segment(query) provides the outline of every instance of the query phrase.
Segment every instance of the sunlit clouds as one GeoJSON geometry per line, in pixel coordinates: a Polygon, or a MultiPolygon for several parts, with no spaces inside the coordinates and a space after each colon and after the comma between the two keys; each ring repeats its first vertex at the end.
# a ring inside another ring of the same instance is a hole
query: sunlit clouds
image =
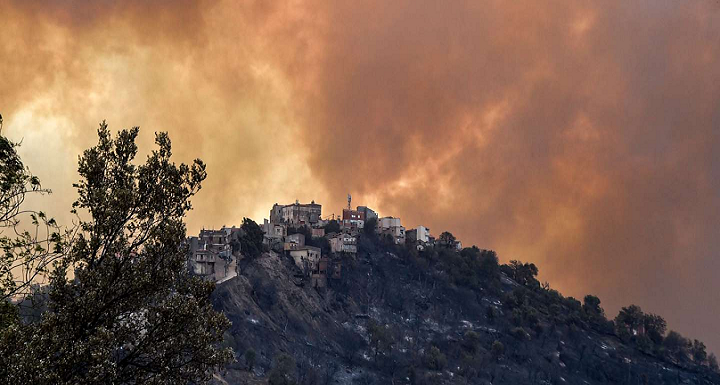
{"type": "Polygon", "coordinates": [[[97,124],[105,118],[113,129],[141,126],[141,151],[150,151],[154,131],[169,130],[178,162],[200,157],[207,163],[209,176],[188,218],[189,230],[240,223],[244,215],[261,221],[273,203],[317,200],[325,214],[339,213],[349,192],[356,204],[366,204],[386,215],[400,216],[406,226],[426,225],[436,235],[448,229],[464,243],[497,250],[501,259],[529,260],[539,265],[541,278],[568,295],[598,294],[611,317],[620,306],[633,302],[668,319],[670,327],[720,348],[715,315],[720,309],[716,278],[720,205],[720,4],[710,1],[587,2],[583,3],[379,1],[375,2],[156,2],[87,3],[70,1],[39,5],[15,2],[1,4],[0,51],[0,111],[5,119],[3,132],[16,141],[24,138],[21,154],[30,167],[55,194],[39,203],[61,220],[72,203],[77,154],[94,143],[97,124]]]}

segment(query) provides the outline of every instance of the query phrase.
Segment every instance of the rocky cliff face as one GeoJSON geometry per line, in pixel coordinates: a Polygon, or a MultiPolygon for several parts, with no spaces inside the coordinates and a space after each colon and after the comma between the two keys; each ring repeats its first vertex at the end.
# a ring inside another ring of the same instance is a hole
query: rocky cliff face
{"type": "Polygon", "coordinates": [[[494,285],[480,285],[472,289],[454,284],[441,272],[389,252],[375,252],[344,259],[342,279],[329,281],[328,288],[316,289],[295,276],[296,268],[289,258],[271,252],[251,261],[241,261],[239,276],[218,285],[214,295],[214,306],[225,313],[233,323],[224,342],[236,350],[237,362],[215,377],[220,384],[266,384],[277,354],[286,353],[294,358],[296,364],[290,375],[300,384],[651,384],[720,384],[720,376],[703,366],[668,362],[623,343],[611,333],[602,333],[580,321],[558,322],[557,311],[566,308],[545,306],[542,294],[532,293],[500,272],[494,285]],[[253,368],[249,369],[244,354],[249,348],[256,352],[253,368]]]}

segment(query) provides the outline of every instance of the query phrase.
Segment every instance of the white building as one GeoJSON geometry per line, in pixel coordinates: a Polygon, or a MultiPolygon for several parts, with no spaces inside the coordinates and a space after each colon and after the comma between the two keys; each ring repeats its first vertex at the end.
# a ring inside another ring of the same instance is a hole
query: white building
{"type": "Polygon", "coordinates": [[[430,229],[423,226],[419,226],[415,229],[416,231],[416,241],[422,242],[424,243],[428,243],[430,239],[430,229]]]}
{"type": "Polygon", "coordinates": [[[404,244],[406,236],[405,229],[401,224],[400,218],[392,217],[384,217],[378,219],[377,226],[378,233],[383,234],[388,234],[392,236],[396,244],[404,244]]]}
{"type": "Polygon", "coordinates": [[[345,233],[339,233],[329,238],[330,247],[333,253],[341,253],[341,252],[353,254],[357,254],[357,238],[353,235],[345,233]]]}
{"type": "Polygon", "coordinates": [[[389,216],[387,217],[379,218],[377,222],[377,227],[379,231],[381,231],[394,227],[399,227],[401,226],[401,222],[400,218],[398,218],[389,216]]]}
{"type": "Polygon", "coordinates": [[[320,260],[321,256],[321,249],[316,247],[310,246],[305,246],[298,249],[290,250],[289,253],[293,259],[295,263],[301,270],[307,274],[318,269],[318,264],[320,260]]]}

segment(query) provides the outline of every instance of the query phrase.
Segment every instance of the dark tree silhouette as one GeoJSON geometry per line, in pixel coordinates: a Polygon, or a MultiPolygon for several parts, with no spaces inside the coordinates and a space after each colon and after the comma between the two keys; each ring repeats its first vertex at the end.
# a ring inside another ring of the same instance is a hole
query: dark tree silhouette
{"type": "Polygon", "coordinates": [[[326,225],[324,227],[326,235],[327,234],[332,233],[336,233],[340,231],[340,225],[338,221],[333,219],[333,220],[328,221],[326,225]]]}
{"type": "Polygon", "coordinates": [[[456,239],[454,235],[451,233],[447,231],[444,232],[440,234],[439,240],[441,245],[448,248],[451,248],[455,246],[456,239]]]}
{"type": "Polygon", "coordinates": [[[99,143],[84,152],[79,161],[78,199],[73,206],[89,218],[80,221],[80,235],[72,241],[71,250],[59,260],[51,274],[48,308],[39,322],[18,325],[3,332],[0,347],[0,377],[4,383],[66,384],[89,383],[201,383],[209,381],[213,369],[229,361],[233,353],[217,347],[230,323],[225,316],[214,311],[209,300],[214,284],[190,276],[186,266],[186,251],[180,246],[185,238],[184,216],[191,207],[189,199],[197,192],[206,175],[204,164],[197,159],[191,166],[171,163],[171,145],[167,133],[156,134],[157,147],[142,165],[135,165],[137,128],[122,131],[113,139],[104,121],[98,131],[99,143]]]}
{"type": "Polygon", "coordinates": [[[263,248],[264,233],[261,227],[251,219],[247,218],[243,218],[243,223],[241,227],[242,233],[240,237],[241,252],[248,258],[255,258],[262,254],[263,248]]]}

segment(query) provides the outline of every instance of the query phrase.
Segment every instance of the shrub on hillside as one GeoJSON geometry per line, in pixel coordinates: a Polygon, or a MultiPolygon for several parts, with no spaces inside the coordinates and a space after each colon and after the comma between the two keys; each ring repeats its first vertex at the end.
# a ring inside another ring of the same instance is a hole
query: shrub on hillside
{"type": "Polygon", "coordinates": [[[442,353],[438,347],[432,346],[428,352],[425,356],[425,363],[428,369],[435,370],[439,371],[444,369],[447,364],[447,360],[446,355],[442,353]]]}

